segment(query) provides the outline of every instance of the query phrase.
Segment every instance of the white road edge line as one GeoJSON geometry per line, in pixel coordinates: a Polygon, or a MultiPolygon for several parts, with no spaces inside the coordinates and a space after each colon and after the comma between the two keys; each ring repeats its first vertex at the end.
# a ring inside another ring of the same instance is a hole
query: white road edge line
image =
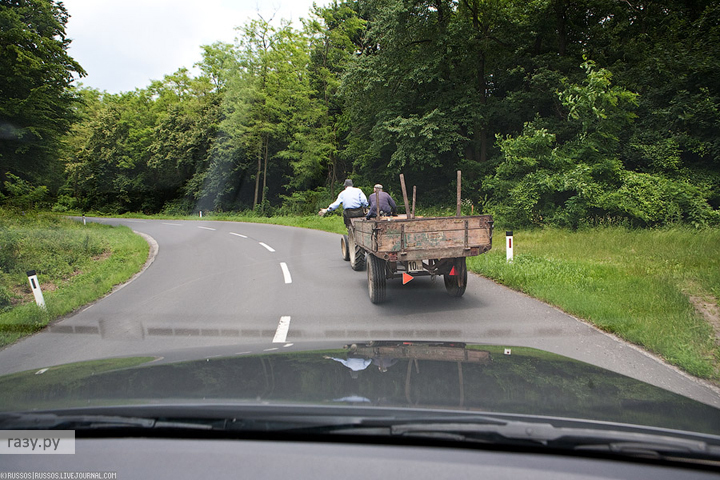
{"type": "Polygon", "coordinates": [[[198,228],[208,230],[214,231],[217,229],[213,228],[201,226],[198,226],[198,228]]]}
{"type": "Polygon", "coordinates": [[[175,226],[182,226],[182,224],[172,223],[167,223],[163,222],[162,224],[164,225],[175,226]]]}
{"type": "Polygon", "coordinates": [[[273,248],[266,244],[262,242],[260,242],[258,243],[267,249],[267,250],[271,252],[275,252],[275,250],[273,248]]]}
{"type": "Polygon", "coordinates": [[[285,343],[287,336],[290,324],[291,316],[282,316],[279,322],[275,335],[273,339],[273,343],[285,343]]]}
{"type": "Polygon", "coordinates": [[[287,284],[291,284],[292,283],[292,279],[288,268],[286,263],[281,261],[280,266],[281,267],[283,274],[285,283],[287,284]]]}
{"type": "Polygon", "coordinates": [[[239,236],[237,237],[247,238],[247,236],[237,233],[232,232],[228,232],[231,234],[229,235],[239,236]]]}

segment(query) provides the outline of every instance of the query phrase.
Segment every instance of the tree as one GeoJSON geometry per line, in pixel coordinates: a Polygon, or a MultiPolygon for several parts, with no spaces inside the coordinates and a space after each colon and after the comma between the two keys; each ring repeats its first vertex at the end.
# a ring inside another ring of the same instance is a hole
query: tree
{"type": "Polygon", "coordinates": [[[215,87],[215,91],[219,93],[223,92],[229,80],[238,73],[238,64],[233,45],[221,42],[216,42],[211,45],[206,45],[202,46],[203,52],[203,61],[196,63],[205,76],[215,87]]]}
{"type": "Polygon", "coordinates": [[[32,182],[59,186],[63,166],[56,159],[60,139],[69,129],[75,118],[73,109],[77,100],[77,94],[71,86],[74,73],[82,77],[85,73],[79,64],[67,54],[70,41],[65,35],[65,26],[68,19],[68,14],[62,3],[51,0],[0,0],[0,110],[0,180],[4,180],[9,172],[32,182]]]}
{"type": "Polygon", "coordinates": [[[156,100],[153,108],[159,112],[154,124],[152,142],[148,148],[149,156],[147,161],[149,188],[145,203],[147,208],[157,211],[166,206],[174,205],[175,211],[179,213],[189,213],[194,210],[200,195],[199,189],[208,166],[209,155],[215,141],[220,120],[220,110],[221,96],[216,77],[201,76],[196,78],[190,78],[186,70],[182,69],[172,75],[166,76],[163,82],[153,82],[151,89],[156,100]]]}
{"type": "Polygon", "coordinates": [[[340,3],[335,1],[324,7],[314,6],[310,20],[305,23],[306,34],[310,40],[309,78],[314,108],[308,108],[306,119],[300,122],[305,128],[297,134],[291,149],[295,152],[293,165],[295,176],[290,186],[294,188],[310,188],[323,185],[329,186],[331,196],[335,196],[335,184],[347,175],[352,167],[351,162],[343,163],[340,156],[348,130],[348,122],[343,95],[340,91],[341,79],[353,57],[362,46],[362,38],[367,22],[360,18],[355,3],[344,1],[340,3]]]}
{"type": "Polygon", "coordinates": [[[347,69],[342,88],[348,101],[347,109],[352,127],[348,148],[349,155],[356,158],[356,168],[368,176],[394,183],[401,172],[420,186],[425,195],[439,195],[438,186],[451,181],[453,173],[460,165],[472,165],[471,172],[489,167],[494,130],[505,123],[507,112],[503,107],[507,66],[512,60],[512,52],[521,50],[511,28],[513,11],[511,2],[496,0],[466,0],[455,2],[445,0],[401,1],[376,0],[363,3],[362,15],[369,19],[364,41],[365,47],[347,69]]]}
{"type": "Polygon", "coordinates": [[[632,124],[636,117],[637,95],[621,87],[612,85],[610,71],[596,68],[591,61],[583,65],[587,76],[582,84],[568,84],[559,96],[568,114],[568,122],[576,133],[565,140],[559,141],[557,136],[538,126],[539,121],[528,122],[521,135],[498,138],[504,159],[487,183],[494,191],[494,207],[503,219],[517,225],[550,224],[574,228],[593,219],[610,217],[643,227],[685,221],[698,225],[719,223],[720,215],[707,203],[708,191],[681,180],[675,180],[664,175],[641,173],[629,170],[622,160],[622,144],[630,137],[632,124]]]}
{"type": "Polygon", "coordinates": [[[303,127],[303,116],[308,114],[310,90],[306,69],[309,61],[307,39],[283,21],[278,28],[261,18],[252,20],[242,27],[236,51],[239,74],[229,82],[223,98],[223,120],[220,125],[220,135],[213,150],[211,163],[205,181],[203,197],[213,198],[213,208],[237,206],[237,199],[246,178],[254,173],[253,209],[265,209],[270,188],[277,193],[291,173],[287,159],[294,158],[292,153],[286,152],[296,132],[303,127]],[[272,175],[275,170],[279,175],[272,175]]]}

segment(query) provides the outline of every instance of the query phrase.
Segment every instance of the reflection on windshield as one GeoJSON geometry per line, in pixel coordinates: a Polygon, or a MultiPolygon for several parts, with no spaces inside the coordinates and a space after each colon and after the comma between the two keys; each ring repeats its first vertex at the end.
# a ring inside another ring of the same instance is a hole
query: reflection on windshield
{"type": "Polygon", "coordinates": [[[432,408],[555,416],[623,422],[714,433],[720,433],[720,422],[715,409],[661,389],[603,369],[557,355],[529,348],[468,345],[461,343],[372,342],[319,351],[240,355],[174,363],[154,362],[138,368],[127,368],[134,363],[144,363],[154,359],[118,359],[119,364],[89,362],[45,369],[39,376],[34,370],[0,378],[0,405],[7,410],[172,401],[202,403],[208,401],[240,405],[248,403],[361,404],[379,407],[432,408]]]}

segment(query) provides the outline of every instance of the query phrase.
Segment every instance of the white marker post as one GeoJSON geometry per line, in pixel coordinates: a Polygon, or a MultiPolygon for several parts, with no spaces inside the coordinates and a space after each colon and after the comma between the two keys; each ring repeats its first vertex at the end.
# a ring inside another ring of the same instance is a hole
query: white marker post
{"type": "Polygon", "coordinates": [[[37,305],[43,309],[46,309],[46,307],[42,293],[37,276],[35,269],[27,272],[28,279],[36,301],[37,305]]]}
{"type": "Polygon", "coordinates": [[[508,263],[513,262],[513,232],[511,231],[506,231],[506,259],[508,263]]]}
{"type": "Polygon", "coordinates": [[[203,216],[203,215],[202,211],[199,211],[199,217],[202,218],[203,216]]]}
{"type": "Polygon", "coordinates": [[[86,225],[86,218],[84,214],[82,216],[83,221],[83,225],[86,225]]]}

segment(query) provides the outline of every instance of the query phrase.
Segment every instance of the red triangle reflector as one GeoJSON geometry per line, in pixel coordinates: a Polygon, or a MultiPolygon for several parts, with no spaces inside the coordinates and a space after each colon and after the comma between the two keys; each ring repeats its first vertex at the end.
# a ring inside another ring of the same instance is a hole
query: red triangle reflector
{"type": "Polygon", "coordinates": [[[458,275],[454,266],[453,266],[449,274],[450,276],[454,276],[458,275]]]}
{"type": "Polygon", "coordinates": [[[406,273],[403,273],[403,286],[415,278],[406,273]]]}

